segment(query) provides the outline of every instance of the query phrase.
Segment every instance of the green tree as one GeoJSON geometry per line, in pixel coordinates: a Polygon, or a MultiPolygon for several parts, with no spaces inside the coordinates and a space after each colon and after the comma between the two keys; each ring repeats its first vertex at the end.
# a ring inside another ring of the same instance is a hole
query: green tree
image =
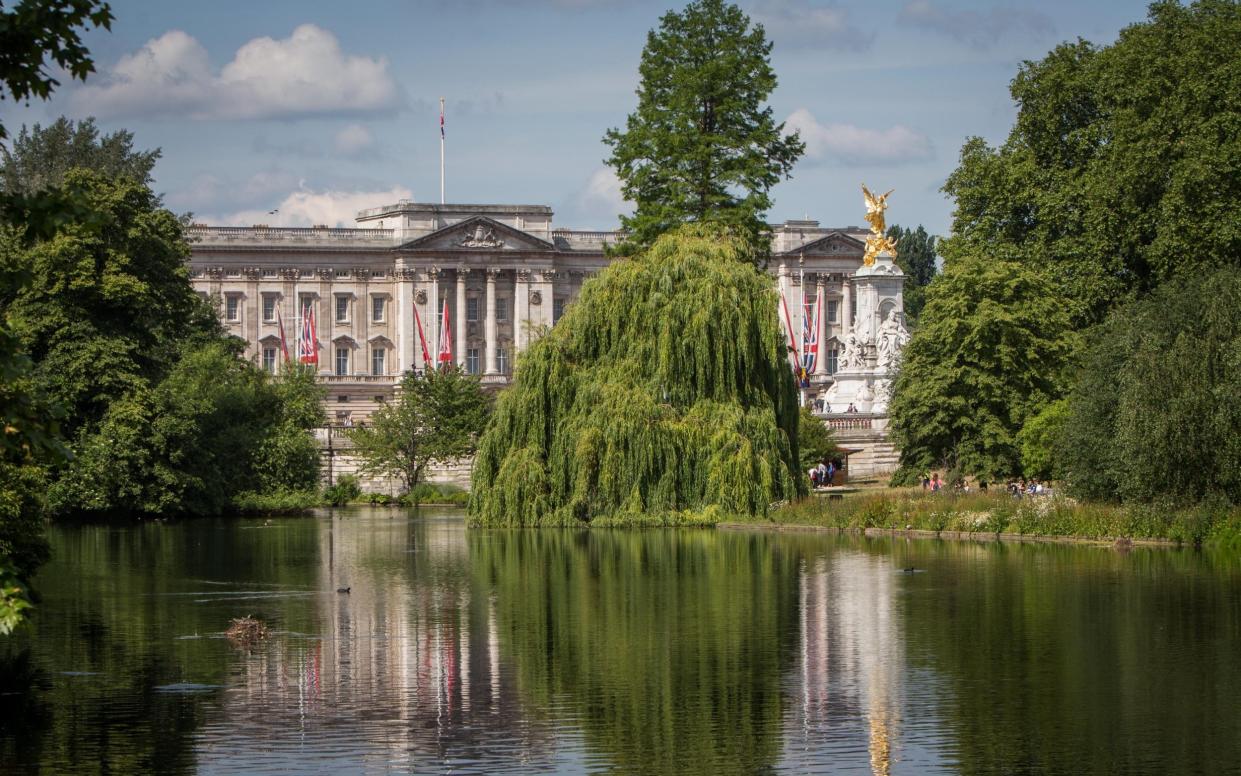
{"type": "Polygon", "coordinates": [[[921,224],[915,229],[904,228],[898,225],[892,225],[886,235],[896,243],[896,261],[906,276],[903,292],[905,314],[912,322],[916,321],[925,302],[925,289],[937,273],[936,261],[937,257],[937,237],[928,233],[921,224]]]}
{"type": "Polygon", "coordinates": [[[798,472],[798,405],[785,341],[776,313],[776,293],[770,278],[753,266],[749,244],[715,226],[689,224],[660,238],[650,249],[629,260],[613,263],[583,287],[581,297],[547,335],[533,343],[520,362],[513,385],[501,395],[475,460],[469,520],[482,525],[580,525],[597,520],[671,522],[710,511],[727,514],[765,515],[771,503],[804,494],[806,485],[798,472]]]}
{"type": "Polygon", "coordinates": [[[1024,474],[1041,479],[1062,479],[1064,471],[1061,459],[1062,440],[1069,417],[1069,401],[1063,398],[1047,405],[1025,423],[1018,435],[1021,452],[1022,469],[1024,474]]]}
{"type": "Polygon", "coordinates": [[[1021,262],[1052,280],[1078,328],[1100,321],[1112,305],[1148,291],[1183,269],[1241,265],[1241,128],[1241,57],[1241,5],[1231,0],[1200,0],[1186,6],[1171,0],[1152,3],[1148,21],[1125,28],[1112,46],[1098,47],[1081,40],[1060,45],[1039,62],[1024,62],[1010,88],[1019,113],[1007,140],[997,149],[974,137],[962,148],[960,164],[943,189],[957,200],[951,237],[942,245],[945,257],[968,253],[1021,262]]]}
{"type": "Polygon", "coordinates": [[[98,173],[79,169],[68,172],[65,182],[76,190],[91,215],[62,224],[52,237],[6,259],[20,264],[33,280],[29,285],[0,296],[11,326],[35,365],[33,376],[37,385],[68,412],[63,427],[68,436],[101,418],[113,401],[162,379],[172,367],[186,343],[223,336],[214,311],[191,289],[186,261],[189,249],[175,215],[159,207],[157,197],[145,186],[128,178],[110,179],[98,173]]]}
{"type": "Polygon", "coordinates": [[[1063,365],[1071,346],[1067,315],[1051,284],[1039,274],[1018,263],[967,256],[948,263],[944,272],[928,288],[926,305],[904,353],[890,406],[893,435],[901,449],[901,466],[917,473],[940,466],[993,481],[1022,470],[1017,434],[1027,420],[1063,391],[1063,365]]]}
{"type": "Polygon", "coordinates": [[[412,491],[422,480],[428,466],[434,463],[445,463],[471,455],[486,424],[490,409],[490,400],[482,390],[479,379],[455,366],[439,371],[408,373],[401,381],[396,399],[373,414],[369,426],[351,429],[348,433],[360,462],[360,469],[364,474],[398,478],[406,492],[412,491]]]}
{"type": "Polygon", "coordinates": [[[625,198],[637,204],[633,216],[620,218],[630,237],[622,251],[631,252],[649,246],[661,234],[686,221],[723,223],[747,240],[761,258],[769,251],[764,215],[771,205],[769,190],[783,177],[787,177],[805,148],[796,133],[785,136],[782,125],[774,122],[771,108],[763,104],[778,83],[770,64],[771,45],[761,25],[754,25],[737,6],[718,0],[694,0],[681,12],[669,12],[662,17],[659,29],[650,31],[642,56],[637,111],[629,115],[625,130],[610,129],[603,139],[613,150],[608,162],[617,172],[625,198]]]}
{"type": "Polygon", "coordinates": [[[291,490],[310,490],[316,488],[319,478],[320,449],[311,429],[325,425],[326,417],[322,403],[328,390],[316,381],[311,368],[289,364],[271,384],[279,409],[266,435],[255,453],[255,467],[259,490],[266,493],[291,490]]]}
{"type": "Polygon", "coordinates": [[[823,419],[815,416],[809,406],[802,406],[799,412],[799,422],[798,441],[801,454],[800,471],[805,472],[822,461],[829,460],[835,456],[837,449],[836,441],[832,432],[823,419]]]}
{"type": "Polygon", "coordinates": [[[75,122],[62,116],[45,128],[36,123],[32,128],[22,127],[9,148],[0,147],[0,193],[28,195],[62,185],[68,170],[79,168],[93,170],[109,178],[126,177],[149,187],[152,180],[151,172],[161,153],[159,149],[148,151],[135,151],[133,147],[133,132],[122,130],[101,136],[93,118],[75,122]]]}
{"type": "Polygon", "coordinates": [[[1164,285],[1148,298],[1119,309],[1089,336],[1091,343],[1069,400],[1069,415],[1058,451],[1071,489],[1076,495],[1099,500],[1196,502],[1207,498],[1241,504],[1241,341],[1241,274],[1231,267],[1208,273],[1193,273],[1164,285]]]}

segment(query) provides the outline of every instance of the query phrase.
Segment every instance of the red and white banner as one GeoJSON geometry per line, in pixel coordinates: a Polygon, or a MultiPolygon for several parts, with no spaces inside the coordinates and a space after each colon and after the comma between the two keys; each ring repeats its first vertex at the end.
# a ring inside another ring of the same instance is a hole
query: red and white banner
{"type": "Polygon", "coordinates": [[[424,370],[432,368],[432,362],[416,302],[413,306],[414,318],[421,347],[422,362],[424,370]]]}
{"type": "Polygon", "coordinates": [[[449,309],[447,300],[444,300],[440,330],[440,334],[438,356],[438,360],[440,368],[446,368],[451,365],[453,361],[453,357],[451,341],[452,332],[451,331],[449,309]]]}
{"type": "Polygon", "coordinates": [[[301,334],[299,338],[299,362],[305,364],[318,365],[319,360],[314,311],[313,305],[307,305],[303,312],[301,330],[301,334]]]}

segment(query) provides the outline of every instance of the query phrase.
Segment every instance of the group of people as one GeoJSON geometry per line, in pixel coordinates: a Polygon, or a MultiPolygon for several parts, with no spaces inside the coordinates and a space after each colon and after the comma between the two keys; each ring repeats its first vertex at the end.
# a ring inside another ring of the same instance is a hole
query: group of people
{"type": "Polygon", "coordinates": [[[1025,496],[1031,496],[1050,495],[1051,491],[1050,486],[1044,484],[1035,479],[1028,480],[1022,479],[1021,481],[1013,480],[1008,483],[1007,488],[1010,495],[1014,498],[1019,499],[1025,496]]]}
{"type": "Polygon", "coordinates": [[[811,484],[813,488],[832,486],[837,469],[834,461],[820,461],[817,465],[811,468],[808,472],[811,484]]]}

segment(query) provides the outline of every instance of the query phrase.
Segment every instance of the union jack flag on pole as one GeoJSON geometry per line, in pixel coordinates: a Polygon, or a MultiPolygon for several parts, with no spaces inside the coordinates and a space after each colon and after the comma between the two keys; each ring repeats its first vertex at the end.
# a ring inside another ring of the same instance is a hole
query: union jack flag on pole
{"type": "Polygon", "coordinates": [[[317,337],[315,327],[314,309],[312,305],[307,305],[303,312],[299,341],[299,362],[305,364],[318,365],[318,359],[317,337]]]}
{"type": "Polygon", "coordinates": [[[818,348],[818,335],[821,306],[820,300],[816,297],[813,304],[807,303],[803,305],[803,344],[802,361],[806,376],[813,373],[817,364],[818,348]]]}

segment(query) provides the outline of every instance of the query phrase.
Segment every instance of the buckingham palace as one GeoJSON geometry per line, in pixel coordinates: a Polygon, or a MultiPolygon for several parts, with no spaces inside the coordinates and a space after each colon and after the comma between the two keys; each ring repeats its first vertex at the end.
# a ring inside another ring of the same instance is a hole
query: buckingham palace
{"type": "MultiPolygon", "coordinates": [[[[328,389],[328,418],[339,425],[361,422],[380,404],[390,399],[403,372],[424,367],[415,309],[432,358],[446,345],[455,361],[490,387],[502,388],[511,378],[515,357],[546,327],[553,327],[587,280],[610,262],[604,246],[618,241],[619,233],[556,228],[550,206],[433,204],[404,201],[358,212],[354,228],[191,225],[187,230],[191,245],[190,271],[196,291],[217,301],[226,328],[247,343],[246,355],[266,370],[277,371],[282,363],[280,325],[292,350],[300,310],[313,309],[319,378],[328,389]],[[450,343],[439,342],[444,311],[449,317],[450,343]]],[[[794,337],[823,343],[806,383],[806,396],[841,434],[865,430],[883,435],[886,403],[883,380],[865,379],[847,396],[839,395],[844,371],[867,366],[866,352],[851,343],[872,341],[885,316],[901,311],[900,271],[888,262],[893,288],[880,294],[875,283],[860,283],[868,230],[854,226],[825,227],[810,219],[771,225],[772,254],[768,267],[787,302],[787,325],[794,337]]],[[[872,373],[877,356],[869,355],[872,373]]]]}

